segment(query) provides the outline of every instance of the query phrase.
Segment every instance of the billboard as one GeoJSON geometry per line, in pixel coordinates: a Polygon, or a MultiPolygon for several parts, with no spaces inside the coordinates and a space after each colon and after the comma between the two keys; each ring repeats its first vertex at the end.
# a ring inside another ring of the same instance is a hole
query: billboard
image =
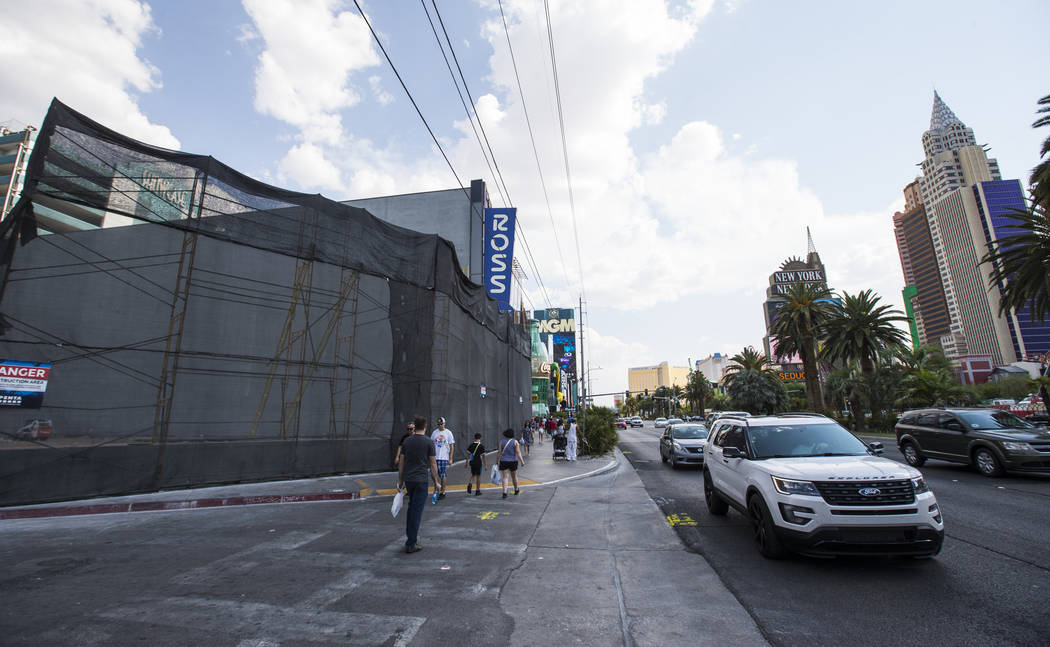
{"type": "Polygon", "coordinates": [[[483,245],[484,253],[484,284],[487,294],[497,301],[500,311],[511,311],[510,296],[512,281],[513,252],[516,208],[486,208],[484,212],[485,224],[483,245]]]}
{"type": "Polygon", "coordinates": [[[553,352],[551,356],[553,364],[557,365],[560,374],[562,389],[569,398],[570,405],[575,403],[576,395],[575,391],[577,374],[575,324],[573,308],[549,308],[534,311],[534,318],[538,323],[537,329],[540,339],[544,344],[551,343],[553,352]]]}
{"type": "Polygon", "coordinates": [[[51,367],[49,363],[36,363],[7,360],[0,360],[0,407],[39,409],[42,405],[44,394],[46,390],[51,367]]]}

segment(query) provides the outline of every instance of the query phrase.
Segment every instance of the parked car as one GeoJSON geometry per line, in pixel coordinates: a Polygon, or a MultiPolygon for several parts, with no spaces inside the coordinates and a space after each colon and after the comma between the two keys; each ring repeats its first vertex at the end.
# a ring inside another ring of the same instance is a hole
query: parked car
{"type": "Polygon", "coordinates": [[[616,418],[616,428],[621,429],[626,429],[628,426],[627,420],[623,418],[616,418]]]}
{"type": "Polygon", "coordinates": [[[941,550],[945,525],[936,500],[918,469],[878,456],[882,443],[866,444],[833,420],[818,414],[786,414],[746,418],[724,417],[717,421],[706,444],[703,480],[705,501],[711,515],[725,515],[731,506],[749,518],[760,554],[768,558],[779,558],[790,552],[814,555],[864,555],[881,554],[932,556],[941,550]]]}
{"type": "Polygon", "coordinates": [[[920,467],[930,458],[974,465],[983,476],[995,477],[1009,471],[1050,473],[1050,433],[1006,411],[992,408],[918,409],[905,412],[894,427],[898,446],[909,466],[920,467]]]}
{"type": "Polygon", "coordinates": [[[704,425],[683,422],[667,426],[660,440],[660,451],[662,462],[666,463],[670,461],[672,468],[676,469],[682,464],[703,465],[704,446],[708,437],[708,430],[704,425]]]}
{"type": "Polygon", "coordinates": [[[633,428],[636,427],[644,427],[644,421],[638,416],[632,416],[628,421],[629,426],[633,428]]]}
{"type": "Polygon", "coordinates": [[[663,417],[659,417],[655,419],[655,428],[664,428],[667,423],[667,419],[663,417]]]}
{"type": "Polygon", "coordinates": [[[666,420],[665,426],[670,426],[676,424],[681,424],[685,422],[683,419],[679,418],[670,418],[666,420]]]}
{"type": "Polygon", "coordinates": [[[705,422],[709,429],[715,421],[721,417],[727,416],[744,417],[748,417],[752,414],[742,411],[714,411],[707,415],[706,421],[705,422]]]}

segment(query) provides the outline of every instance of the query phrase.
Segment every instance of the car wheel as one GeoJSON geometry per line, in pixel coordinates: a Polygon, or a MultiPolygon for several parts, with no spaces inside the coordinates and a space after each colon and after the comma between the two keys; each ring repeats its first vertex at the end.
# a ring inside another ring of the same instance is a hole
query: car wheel
{"type": "Polygon", "coordinates": [[[752,524],[754,535],[760,554],[768,559],[779,559],[788,554],[781,542],[774,532],[773,523],[769,512],[760,495],[756,494],[750,498],[748,505],[749,516],[752,524]]]}
{"type": "Polygon", "coordinates": [[[925,457],[921,456],[915,444],[911,442],[905,442],[901,449],[903,455],[908,465],[918,468],[924,465],[926,461],[925,457]]]}
{"type": "Polygon", "coordinates": [[[714,489],[709,472],[705,469],[704,474],[704,495],[708,510],[712,515],[719,516],[723,516],[727,514],[728,510],[728,505],[718,494],[714,489]]]}
{"type": "Polygon", "coordinates": [[[1002,475],[1004,471],[1000,462],[991,450],[984,448],[978,448],[973,455],[973,463],[981,474],[988,477],[997,477],[1002,475]]]}
{"type": "Polygon", "coordinates": [[[676,470],[678,469],[678,463],[675,454],[672,454],[670,458],[671,467],[676,470]]]}

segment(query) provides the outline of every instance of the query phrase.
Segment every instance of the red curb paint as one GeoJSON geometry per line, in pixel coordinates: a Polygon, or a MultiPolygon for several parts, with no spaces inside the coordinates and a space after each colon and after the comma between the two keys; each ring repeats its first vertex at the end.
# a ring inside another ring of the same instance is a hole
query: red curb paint
{"type": "Polygon", "coordinates": [[[321,494],[242,496],[223,498],[209,498],[174,501],[148,501],[125,503],[98,504],[44,508],[26,508],[0,509],[0,520],[115,513],[124,512],[165,511],[247,505],[346,500],[361,499],[360,492],[328,493],[321,494]]]}

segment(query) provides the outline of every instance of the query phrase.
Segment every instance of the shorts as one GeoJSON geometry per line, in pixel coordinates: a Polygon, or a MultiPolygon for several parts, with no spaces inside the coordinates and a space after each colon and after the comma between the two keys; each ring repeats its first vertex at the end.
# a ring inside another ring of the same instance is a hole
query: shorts
{"type": "Polygon", "coordinates": [[[504,471],[508,470],[512,472],[516,472],[518,467],[518,461],[499,461],[499,470],[504,471]]]}
{"type": "Polygon", "coordinates": [[[480,476],[482,468],[482,463],[479,459],[479,461],[471,461],[469,464],[471,476],[480,476]]]}
{"type": "Polygon", "coordinates": [[[445,478],[449,461],[445,460],[436,460],[436,464],[439,478],[445,478]]]}

